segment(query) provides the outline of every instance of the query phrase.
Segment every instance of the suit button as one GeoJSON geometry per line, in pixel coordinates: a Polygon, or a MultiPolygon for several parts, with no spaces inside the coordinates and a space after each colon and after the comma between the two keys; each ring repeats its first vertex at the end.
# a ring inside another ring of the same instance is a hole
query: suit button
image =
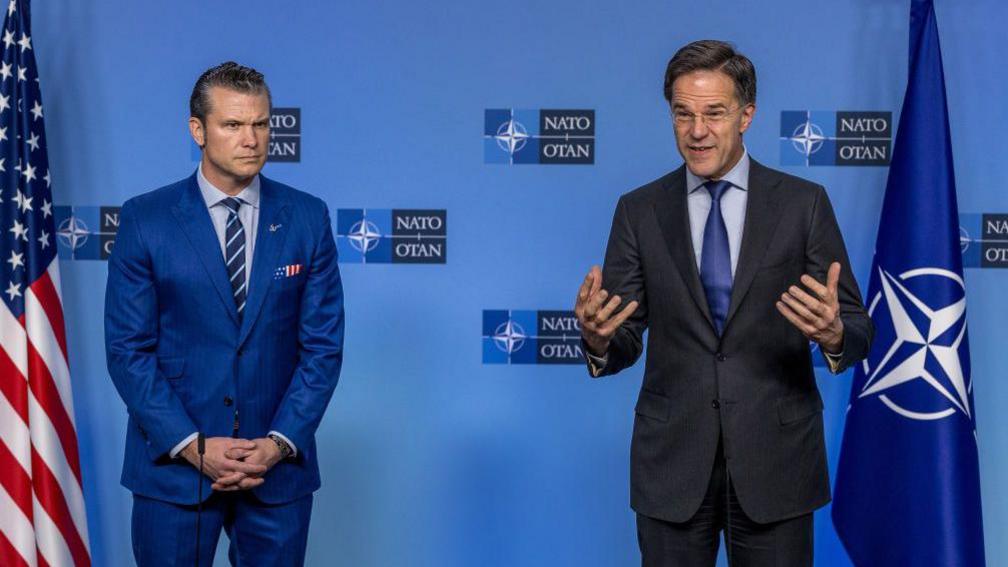
{"type": "Polygon", "coordinates": [[[241,357],[243,354],[243,350],[239,349],[236,354],[237,354],[238,357],[241,357]]]}
{"type": "Polygon", "coordinates": [[[719,401],[716,399],[715,399],[711,401],[711,407],[715,409],[719,409],[720,405],[719,401]]]}
{"type": "Polygon", "coordinates": [[[720,352],[716,354],[716,360],[720,362],[724,362],[728,358],[724,354],[720,352]]]}
{"type": "Polygon", "coordinates": [[[233,405],[233,399],[229,396],[225,396],[223,401],[225,406],[229,407],[233,405]]]}

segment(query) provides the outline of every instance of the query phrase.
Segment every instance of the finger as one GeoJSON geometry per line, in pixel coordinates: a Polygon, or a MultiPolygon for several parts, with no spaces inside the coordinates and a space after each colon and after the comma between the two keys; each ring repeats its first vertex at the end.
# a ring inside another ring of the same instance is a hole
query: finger
{"type": "Polygon", "coordinates": [[[239,473],[235,472],[222,475],[217,478],[214,483],[215,485],[226,486],[236,484],[248,477],[243,473],[239,473]]]}
{"type": "Polygon", "coordinates": [[[836,296],[838,287],[839,278],[841,271],[841,264],[838,262],[832,262],[827,275],[827,287],[830,293],[834,296],[836,296]]]}
{"type": "Polygon", "coordinates": [[[805,306],[805,307],[817,317],[821,317],[824,313],[826,306],[818,299],[810,295],[797,286],[791,286],[784,295],[795,299],[805,306]]]}
{"type": "Polygon", "coordinates": [[[593,265],[589,272],[589,275],[592,279],[592,284],[590,290],[589,296],[596,293],[601,289],[602,285],[602,272],[600,267],[596,265],[593,265]]]}
{"type": "Polygon", "coordinates": [[[232,491],[236,491],[240,490],[240,486],[238,484],[224,485],[219,485],[215,483],[211,488],[216,491],[225,492],[232,491]]]}
{"type": "Polygon", "coordinates": [[[224,467],[227,472],[240,472],[246,475],[257,476],[261,475],[266,472],[267,468],[263,465],[240,461],[228,461],[224,467]]]}
{"type": "Polygon", "coordinates": [[[608,321],[599,331],[607,334],[611,334],[628,318],[632,315],[639,305],[638,300],[634,300],[629,303],[613,318],[608,321]]]}
{"type": "Polygon", "coordinates": [[[829,301],[828,288],[808,274],[804,274],[800,279],[801,283],[807,287],[812,292],[824,300],[829,301]]]}
{"type": "Polygon", "coordinates": [[[619,306],[622,300],[619,295],[613,295],[606,304],[595,316],[595,323],[599,324],[603,324],[619,306]]]}
{"type": "Polygon", "coordinates": [[[229,439],[225,445],[226,450],[237,449],[251,450],[255,450],[257,447],[254,441],[243,439],[229,439]]]}
{"type": "Polygon", "coordinates": [[[603,302],[608,298],[609,294],[606,290],[602,289],[592,295],[588,303],[585,307],[584,313],[587,319],[594,319],[603,302]]]}
{"type": "Polygon", "coordinates": [[[265,479],[260,477],[251,477],[245,479],[238,484],[238,487],[242,490],[246,490],[251,489],[257,487],[261,485],[265,482],[265,479]]]}
{"type": "Polygon", "coordinates": [[[593,286],[593,276],[590,271],[585,277],[579,288],[576,303],[580,305],[587,301],[590,295],[591,289],[593,286]]]}
{"type": "Polygon", "coordinates": [[[814,326],[819,322],[820,318],[803,303],[788,293],[786,293],[781,295],[781,301],[783,302],[806,323],[814,326]]]}
{"type": "Polygon", "coordinates": [[[811,328],[796,314],[785,304],[779,301],[775,303],[779,312],[800,331],[807,337],[811,339],[812,332],[811,328]]]}
{"type": "Polygon", "coordinates": [[[242,460],[255,453],[254,451],[245,449],[232,448],[227,450],[224,454],[226,458],[233,460],[242,460]]]}

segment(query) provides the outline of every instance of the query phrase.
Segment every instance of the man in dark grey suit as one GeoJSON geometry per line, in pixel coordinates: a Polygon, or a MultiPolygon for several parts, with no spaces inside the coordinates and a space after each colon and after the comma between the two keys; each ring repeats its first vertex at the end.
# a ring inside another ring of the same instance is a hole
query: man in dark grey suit
{"type": "Polygon", "coordinates": [[[748,156],[742,137],[754,117],[756,81],[752,62],[722,41],[698,41],[681,48],[668,64],[663,92],[671,107],[677,145],[686,164],[661,178],[622,196],[616,207],[603,270],[593,266],[579,290],[576,307],[592,377],[613,374],[635,363],[641,354],[644,329],[649,329],[644,379],[637,404],[631,451],[631,506],[637,513],[638,536],[644,566],[714,565],[722,529],[731,565],[812,565],[813,511],[830,501],[820,397],[813,372],[809,341],[817,342],[834,374],[867,356],[873,332],[828,197],[819,185],[764,167],[748,156]]]}

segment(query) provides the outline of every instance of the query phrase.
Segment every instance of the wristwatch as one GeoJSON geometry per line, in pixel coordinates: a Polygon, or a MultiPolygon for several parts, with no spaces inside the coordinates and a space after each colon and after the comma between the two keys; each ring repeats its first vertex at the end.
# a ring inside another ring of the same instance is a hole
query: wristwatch
{"type": "Polygon", "coordinates": [[[290,446],[283,438],[278,435],[272,433],[267,436],[277,445],[281,455],[281,460],[287,459],[293,452],[290,446]]]}

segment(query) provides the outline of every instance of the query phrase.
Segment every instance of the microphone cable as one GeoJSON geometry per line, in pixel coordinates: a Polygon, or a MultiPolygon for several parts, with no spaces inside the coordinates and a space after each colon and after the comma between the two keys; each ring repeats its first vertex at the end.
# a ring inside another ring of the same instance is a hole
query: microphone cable
{"type": "Polygon", "coordinates": [[[198,433],[197,440],[197,449],[199,457],[198,499],[197,505],[196,534],[195,542],[196,546],[196,553],[195,566],[199,567],[200,561],[201,518],[202,506],[202,493],[204,470],[205,438],[204,433],[198,433]]]}

